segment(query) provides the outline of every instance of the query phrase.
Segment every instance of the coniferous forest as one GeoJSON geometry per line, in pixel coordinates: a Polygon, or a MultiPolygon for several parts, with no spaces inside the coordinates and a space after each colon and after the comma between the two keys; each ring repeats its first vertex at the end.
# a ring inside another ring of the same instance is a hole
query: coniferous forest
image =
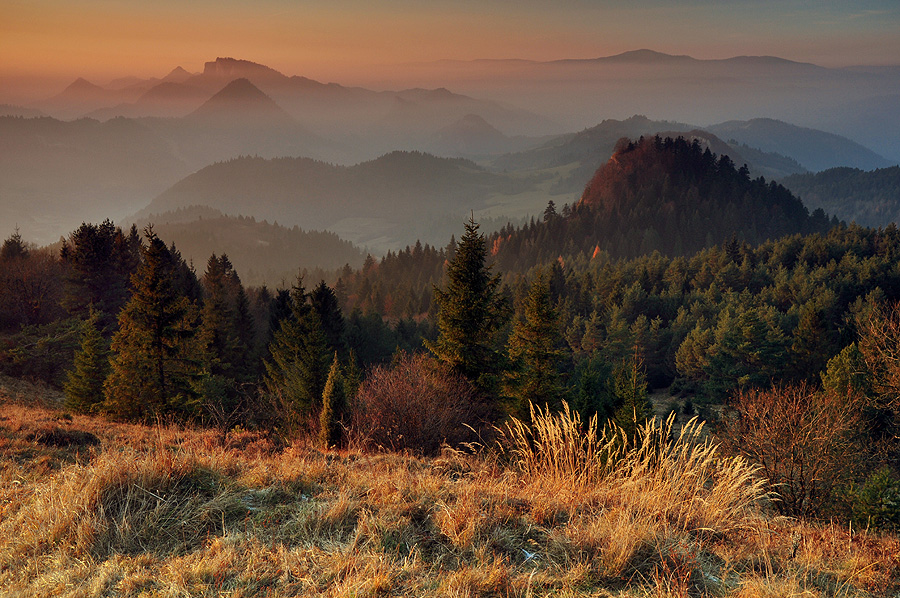
{"type": "MultiPolygon", "coordinates": [[[[55,247],[38,248],[13,231],[0,248],[0,370],[7,377],[38,381],[64,394],[67,417],[94,415],[115,422],[188,426],[230,438],[241,433],[281,448],[301,439],[320,451],[458,456],[477,446],[505,446],[493,458],[510,460],[544,480],[565,463],[566,485],[601,487],[597,471],[662,455],[705,422],[723,456],[753,465],[747,476],[759,476],[756,498],[769,491],[771,511],[803,520],[831,520],[890,533],[900,528],[900,440],[900,315],[900,232],[894,225],[877,229],[841,222],[819,209],[812,213],[790,192],[681,137],[621,140],[613,156],[591,179],[578,203],[559,207],[550,202],[538,218],[485,235],[472,217],[443,248],[420,244],[329,272],[300,272],[288,287],[245,286],[227,254],[211,255],[204,265],[191,264],[152,227],[123,229],[109,221],[83,224],[55,247]],[[532,462],[555,430],[575,444],[601,447],[585,469],[568,461],[532,462]]],[[[440,528],[460,560],[468,557],[462,521],[440,528]]],[[[315,482],[296,478],[297,492],[314,493],[315,482]]],[[[603,575],[619,576],[628,567],[606,563],[603,575]]],[[[529,541],[547,551],[549,540],[539,534],[529,541]]],[[[529,546],[497,549],[520,556],[529,546]]],[[[343,538],[338,516],[334,536],[343,538]]]]}

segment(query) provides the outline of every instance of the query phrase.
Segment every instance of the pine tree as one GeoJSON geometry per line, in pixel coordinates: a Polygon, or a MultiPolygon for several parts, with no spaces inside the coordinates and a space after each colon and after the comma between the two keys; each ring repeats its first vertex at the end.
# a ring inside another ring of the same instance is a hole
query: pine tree
{"type": "Polygon", "coordinates": [[[347,399],[345,393],[345,386],[337,352],[334,357],[323,392],[320,416],[319,441],[323,448],[327,449],[339,443],[341,435],[341,423],[345,418],[347,407],[347,399]]]}
{"type": "Polygon", "coordinates": [[[104,384],[110,370],[109,357],[109,342],[103,336],[101,329],[101,312],[92,309],[82,326],[81,345],[74,358],[74,369],[68,372],[67,379],[64,388],[66,399],[65,404],[67,408],[84,413],[93,411],[103,404],[104,396],[104,384]]]}
{"type": "Polygon", "coordinates": [[[513,369],[508,378],[507,391],[513,401],[512,410],[517,417],[527,417],[529,412],[528,401],[540,406],[548,406],[552,409],[559,408],[561,390],[559,368],[564,353],[560,348],[562,341],[557,314],[551,300],[549,283],[541,272],[531,285],[524,304],[524,319],[516,323],[509,341],[508,350],[513,369]]]}
{"type": "Polygon", "coordinates": [[[196,308],[176,287],[178,272],[183,263],[148,227],[145,231],[147,245],[141,249],[142,263],[132,279],[133,293],[119,315],[119,328],[112,340],[112,371],[105,384],[106,408],[117,415],[132,419],[145,419],[169,412],[186,418],[194,414],[196,397],[191,383],[198,373],[197,351],[192,342],[195,332],[196,308]]]}
{"type": "Polygon", "coordinates": [[[291,314],[282,320],[269,347],[270,358],[265,362],[266,373],[264,379],[267,389],[283,401],[288,426],[296,430],[320,405],[328,371],[328,357],[327,342],[317,313],[309,303],[301,277],[291,291],[291,314]]]}
{"type": "Polygon", "coordinates": [[[506,298],[499,293],[500,275],[491,275],[491,268],[485,264],[487,254],[485,237],[478,232],[478,225],[471,219],[465,225],[465,233],[456,247],[453,259],[447,264],[447,283],[445,289],[435,287],[435,301],[438,307],[437,319],[439,332],[436,342],[427,342],[427,347],[436,357],[467,378],[482,390],[494,394],[497,390],[498,376],[502,368],[502,356],[496,348],[497,333],[508,319],[509,310],[506,298]]]}
{"type": "Polygon", "coordinates": [[[835,353],[834,335],[830,333],[821,312],[811,305],[807,304],[801,308],[799,322],[793,333],[793,338],[790,351],[793,363],[793,368],[797,376],[808,381],[813,381],[818,378],[827,365],[829,360],[835,353]]]}

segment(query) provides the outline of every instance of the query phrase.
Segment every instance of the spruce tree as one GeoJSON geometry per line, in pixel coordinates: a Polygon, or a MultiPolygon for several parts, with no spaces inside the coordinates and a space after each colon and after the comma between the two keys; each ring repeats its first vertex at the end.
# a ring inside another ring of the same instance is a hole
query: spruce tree
{"type": "Polygon", "coordinates": [[[67,408],[83,413],[94,411],[104,402],[104,384],[110,370],[109,357],[109,343],[101,331],[101,312],[91,309],[88,317],[82,325],[81,344],[74,357],[74,368],[68,372],[64,389],[66,398],[65,403],[67,408]]]}
{"type": "Polygon", "coordinates": [[[507,348],[513,368],[507,380],[507,392],[512,399],[512,411],[518,417],[527,417],[529,413],[528,401],[540,406],[546,406],[555,409],[559,407],[561,390],[559,368],[564,353],[560,348],[562,339],[556,310],[551,300],[549,283],[541,272],[533,282],[524,303],[524,319],[516,322],[507,348]]]}
{"type": "Polygon", "coordinates": [[[510,316],[506,299],[499,293],[500,275],[491,275],[491,267],[486,264],[487,251],[485,238],[478,230],[478,225],[471,219],[465,225],[465,233],[455,248],[454,256],[447,266],[445,289],[435,287],[435,299],[438,309],[437,320],[439,333],[436,341],[427,343],[427,347],[436,357],[467,378],[483,391],[495,394],[498,386],[498,376],[502,369],[503,358],[497,348],[497,333],[510,316]]]}
{"type": "Polygon", "coordinates": [[[202,282],[204,298],[198,337],[198,349],[203,366],[203,375],[196,388],[207,412],[222,414],[233,412],[239,400],[239,385],[252,380],[253,331],[249,305],[238,276],[226,255],[218,257],[214,254],[209,258],[202,282]]]}
{"type": "Polygon", "coordinates": [[[337,352],[342,359],[346,358],[347,347],[344,335],[345,329],[345,323],[335,291],[326,285],[323,279],[313,290],[310,294],[310,303],[317,313],[319,317],[329,350],[337,352]]]}
{"type": "Polygon", "coordinates": [[[90,309],[100,311],[103,327],[111,328],[119,311],[129,298],[130,278],[140,263],[140,241],[126,235],[108,219],[98,225],[84,223],[68,237],[60,252],[61,259],[67,266],[62,304],[71,314],[86,317],[90,309]]]}
{"type": "Polygon", "coordinates": [[[322,402],[322,408],[320,414],[319,441],[323,448],[327,449],[338,444],[341,437],[341,423],[345,417],[347,409],[347,401],[345,393],[345,385],[339,362],[338,354],[336,352],[330,369],[323,393],[322,402]]]}
{"type": "Polygon", "coordinates": [[[269,358],[265,363],[266,372],[264,378],[267,389],[282,400],[288,427],[295,429],[312,414],[320,405],[328,371],[328,356],[327,343],[317,313],[308,301],[301,277],[291,291],[291,314],[283,319],[269,347],[269,358]]]}
{"type": "Polygon", "coordinates": [[[162,414],[175,414],[185,418],[194,414],[196,396],[191,384],[199,372],[198,354],[193,343],[195,330],[196,308],[177,288],[177,278],[184,263],[148,227],[145,231],[148,244],[141,249],[142,263],[132,279],[133,293],[119,315],[119,328],[112,340],[112,371],[105,384],[106,408],[117,415],[131,419],[146,419],[162,414]]]}
{"type": "Polygon", "coordinates": [[[630,443],[636,443],[638,430],[652,415],[652,407],[647,394],[647,382],[637,350],[635,356],[619,365],[613,372],[613,396],[618,405],[612,419],[620,429],[624,431],[630,443]]]}

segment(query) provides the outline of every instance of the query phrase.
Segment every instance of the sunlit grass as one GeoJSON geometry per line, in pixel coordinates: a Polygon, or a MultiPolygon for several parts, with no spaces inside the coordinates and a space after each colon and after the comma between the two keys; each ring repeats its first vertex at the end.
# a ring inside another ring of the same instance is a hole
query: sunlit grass
{"type": "Polygon", "coordinates": [[[557,415],[536,412],[533,424],[510,422],[512,436],[503,453],[485,450],[472,454],[449,451],[435,459],[343,452],[323,453],[301,443],[282,448],[253,433],[238,430],[226,435],[165,425],[150,427],[116,424],[84,416],[64,417],[54,411],[2,403],[0,413],[0,595],[43,596],[654,596],[891,595],[900,589],[900,544],[894,536],[880,537],[834,525],[815,525],[770,517],[755,469],[741,460],[723,457],[696,421],[675,432],[671,421],[648,423],[641,449],[624,450],[615,431],[575,434],[580,424],[572,413],[557,415]],[[98,443],[83,443],[89,433],[98,443]],[[56,437],[39,434],[58,429],[56,437]]]}

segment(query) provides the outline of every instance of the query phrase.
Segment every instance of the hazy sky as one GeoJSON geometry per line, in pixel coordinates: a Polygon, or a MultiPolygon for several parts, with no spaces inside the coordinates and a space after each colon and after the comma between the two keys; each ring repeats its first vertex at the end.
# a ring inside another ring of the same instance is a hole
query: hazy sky
{"type": "Polygon", "coordinates": [[[900,63],[900,2],[896,0],[815,1],[805,0],[445,0],[260,0],[244,2],[225,0],[0,0],[0,74],[7,76],[84,76],[99,83],[124,75],[163,76],[178,64],[192,71],[202,70],[203,62],[226,55],[266,64],[284,72],[344,83],[365,80],[365,66],[444,59],[503,58],[551,59],[599,57],[642,48],[703,58],[724,58],[736,55],[772,55],[829,66],[900,63]]]}

